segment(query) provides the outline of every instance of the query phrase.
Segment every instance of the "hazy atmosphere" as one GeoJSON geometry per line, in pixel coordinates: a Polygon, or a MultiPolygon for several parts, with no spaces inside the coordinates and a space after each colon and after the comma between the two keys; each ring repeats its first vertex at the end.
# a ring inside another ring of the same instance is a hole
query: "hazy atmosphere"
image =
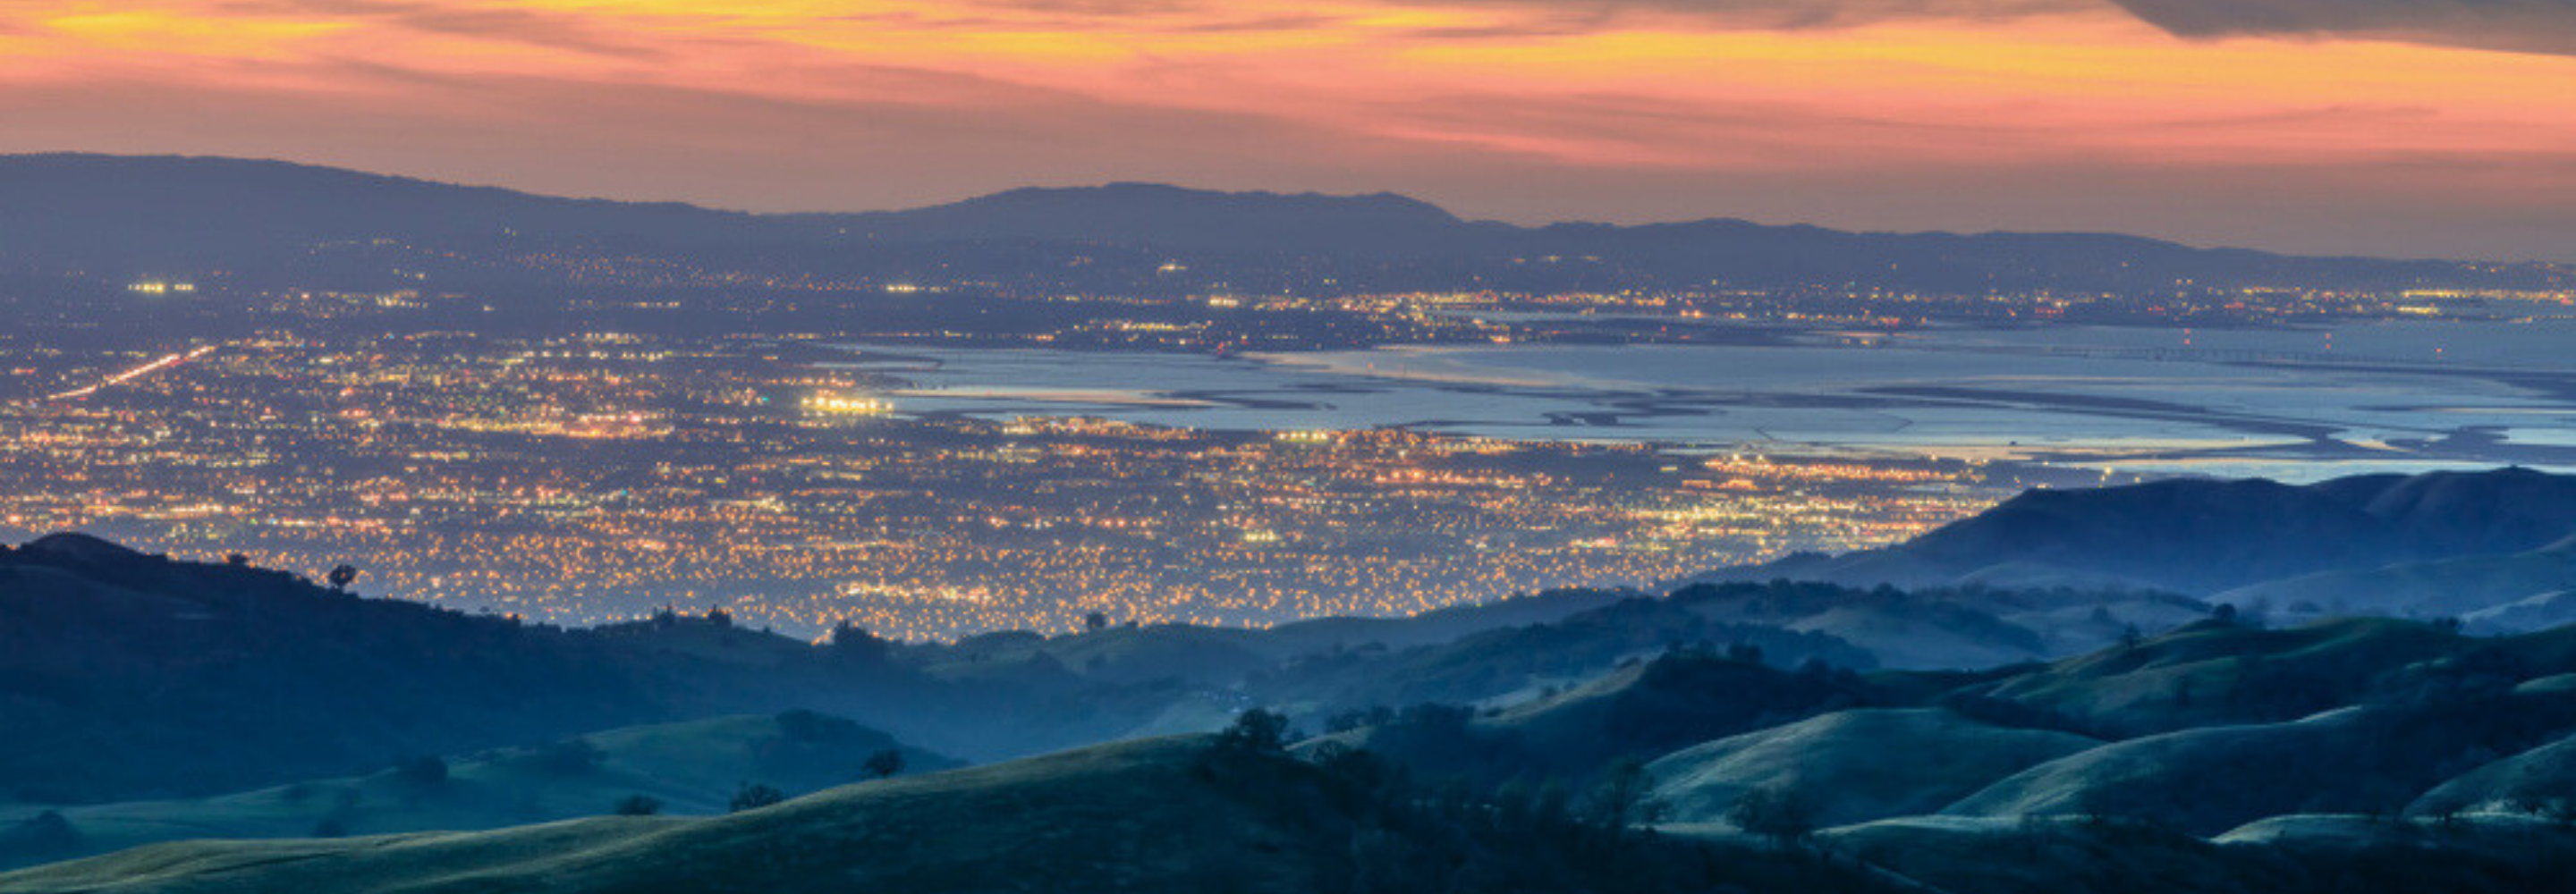
{"type": "Polygon", "coordinates": [[[2576,223],[2576,10],[2561,2],[2329,0],[1893,0],[1338,2],[642,2],[423,0],[165,0],[113,3],[0,2],[0,151],[82,150],[274,157],[542,192],[767,210],[846,211],[920,206],[1013,187],[1151,179],[1214,189],[1410,193],[1475,218],[1636,222],[1726,216],[1863,229],[2108,230],[2289,251],[2568,261],[2576,223]]]}

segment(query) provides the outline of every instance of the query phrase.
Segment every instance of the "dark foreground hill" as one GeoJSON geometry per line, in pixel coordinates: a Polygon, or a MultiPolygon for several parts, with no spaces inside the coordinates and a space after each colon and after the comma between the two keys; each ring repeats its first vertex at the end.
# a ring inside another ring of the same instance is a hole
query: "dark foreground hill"
{"type": "Polygon", "coordinates": [[[551,743],[444,756],[414,755],[372,774],[316,779],[210,797],[67,806],[0,804],[0,870],[101,854],[153,843],[190,839],[279,839],[498,828],[621,813],[720,814],[750,785],[796,796],[866,779],[954,768],[957,761],[903,745],[883,733],[840,718],[797,710],[773,716],[736,716],[597,731],[551,743]]]}
{"type": "Polygon", "coordinates": [[[2336,817],[2284,818],[2213,841],[2127,820],[1881,821],[1766,845],[1716,827],[1622,828],[1594,797],[1577,810],[1547,798],[1496,797],[1411,783],[1365,754],[1334,750],[1306,760],[1212,736],[1134,742],[942,774],[865,783],[716,818],[607,817],[478,833],[434,833],[331,840],[170,843],[0,876],[0,892],[196,893],[304,890],[372,894],[556,892],[989,892],[1509,892],[2146,892],[2370,894],[2435,890],[2475,894],[2551,891],[2567,878],[2576,829],[2480,818],[2436,826],[2336,817]]]}
{"type": "MultiPolygon", "coordinates": [[[[1815,659],[1786,668],[1757,641],[1651,643],[1638,630],[1736,633],[1699,615],[1808,617],[1809,603],[1849,604],[1952,631],[1982,626],[1910,604],[1916,593],[1772,583],[1708,588],[1663,599],[1630,598],[1542,623],[1470,633],[1450,642],[1308,655],[1232,685],[1126,688],[1090,680],[1053,657],[1064,649],[1148,664],[1170,660],[1137,630],[1099,639],[1014,637],[1003,651],[874,642],[807,648],[700,621],[566,636],[619,661],[696,657],[730,686],[816,666],[992,705],[1075,712],[1146,703],[1160,716],[1197,704],[1220,726],[1256,692],[1339,691],[1367,673],[1427,673],[1459,691],[1486,691],[1508,672],[1562,674],[1568,684],[1472,704],[1375,705],[1320,695],[1300,713],[1319,735],[1276,751],[1254,736],[1154,738],[943,774],[870,782],[718,818],[601,817],[502,830],[309,840],[161,844],[0,877],[0,891],[602,891],[997,890],[1038,882],[1048,890],[1646,890],[2056,892],[2548,891],[2576,867],[2576,627],[2485,637],[2453,624],[2361,617],[2270,629],[2249,614],[2221,615],[2068,658],[1967,671],[1860,669],[1815,659]],[[1508,662],[1534,648],[1538,665],[1508,662]]],[[[360,791],[353,834],[402,829],[404,816],[488,826],[494,785],[531,786],[526,766],[545,750],[450,761],[454,792],[388,773],[314,785],[360,791]]],[[[59,854],[138,819],[296,812],[287,787],[176,806],[106,805],[13,813],[0,847],[59,854]]],[[[10,555],[45,568],[104,561],[91,578],[184,573],[188,567],[68,539],[10,555]]],[[[627,734],[607,733],[608,776],[546,782],[578,803],[551,816],[609,813],[608,791],[639,786],[627,734]]],[[[777,738],[786,721],[751,718],[680,735],[684,742],[777,738]]],[[[702,743],[674,754],[698,778],[696,789],[721,791],[723,770],[702,743]]],[[[878,682],[881,709],[924,710],[878,682]]],[[[852,733],[852,749],[887,745],[876,733],[852,733]]]]}
{"type": "Polygon", "coordinates": [[[278,768],[380,767],[398,755],[443,753],[505,742],[535,741],[667,715],[672,706],[655,690],[662,673],[601,646],[594,638],[443,611],[415,603],[355,599],[278,571],[172,562],[76,535],[58,535],[0,554],[0,726],[11,741],[0,753],[0,781],[9,797],[38,800],[219,790],[275,780],[278,768]]]}
{"type": "Polygon", "coordinates": [[[1502,819],[1466,801],[1411,789],[1355,758],[1317,765],[1204,737],[1138,741],[968,770],[862,784],[718,818],[602,818],[475,834],[426,834],[326,841],[174,843],[0,877],[0,892],[218,892],[307,890],[345,894],[563,892],[948,892],[1034,890],[1065,892],[1307,892],[1530,891],[1597,892],[1740,889],[1872,892],[1905,890],[1856,868],[1803,859],[1730,862],[1723,849],[1588,828],[1563,815],[1502,819]]]}
{"type": "Polygon", "coordinates": [[[0,731],[0,801],[66,803],[209,794],[315,778],[372,773],[402,758],[551,743],[593,730],[720,715],[818,709],[863,719],[910,743],[981,760],[1110,739],[1160,714],[1184,692],[1177,683],[1097,683],[1054,666],[996,679],[947,679],[897,657],[897,647],[857,631],[820,646],[709,619],[670,617],[593,629],[564,629],[332,591],[292,574],[253,567],[172,561],[80,535],[54,535],[17,549],[0,548],[0,731]]]}
{"type": "Polygon", "coordinates": [[[1322,619],[1263,631],[1164,625],[1051,637],[1011,631],[949,644],[892,644],[852,628],[814,644],[711,619],[670,616],[591,629],[562,629],[336,592],[282,571],[170,560],[79,535],[58,535],[0,553],[0,727],[12,730],[12,747],[0,751],[0,800],[54,804],[197,796],[381,770],[400,758],[552,743],[593,730],[713,716],[813,709],[851,717],[917,746],[977,761],[1014,757],[1135,735],[1212,730],[1246,704],[1276,704],[1308,720],[1366,707],[1521,698],[1546,687],[1571,685],[1678,644],[1763,648],[1773,664],[1875,668],[1883,649],[1902,666],[1960,667],[2044,657],[2112,640],[2126,621],[2159,629],[2204,611],[2197,603],[2128,594],[1858,591],[1823,585],[1703,587],[1667,598],[1637,592],[1572,590],[1400,619],[1322,619]]]}

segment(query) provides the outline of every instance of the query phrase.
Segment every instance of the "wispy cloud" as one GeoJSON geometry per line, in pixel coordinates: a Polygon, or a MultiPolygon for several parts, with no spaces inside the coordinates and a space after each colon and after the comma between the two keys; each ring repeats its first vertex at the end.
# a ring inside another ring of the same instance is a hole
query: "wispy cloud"
{"type": "Polygon", "coordinates": [[[222,15],[309,19],[376,26],[400,32],[460,37],[595,54],[649,58],[661,55],[661,50],[609,27],[598,18],[575,13],[508,6],[415,0],[221,0],[208,9],[222,15]]]}
{"type": "Polygon", "coordinates": [[[2533,52],[2576,53],[2576,0],[2113,0],[2142,19],[2178,35],[2201,37],[2244,35],[2295,35],[2356,37],[2533,52]]]}
{"type": "Polygon", "coordinates": [[[2573,0],[2377,0],[2353,8],[2320,0],[2122,0],[1507,0],[741,0],[723,5],[653,0],[0,0],[0,150],[89,149],[266,155],[568,192],[796,209],[885,207],[1030,184],[1173,179],[1220,187],[1421,191],[1470,213],[1622,218],[1738,213],[1877,226],[2113,226],[2114,205],[2197,232],[2347,232],[2355,215],[2391,213],[2488,238],[2523,225],[2532,245],[2576,230],[2576,56],[2482,52],[2447,46],[2497,44],[2424,9],[2451,4],[2473,20],[2552,15],[2573,0]],[[2338,39],[2406,31],[2419,42],[2338,39]],[[2250,218],[2177,210],[2196,201],[2250,218]]]}

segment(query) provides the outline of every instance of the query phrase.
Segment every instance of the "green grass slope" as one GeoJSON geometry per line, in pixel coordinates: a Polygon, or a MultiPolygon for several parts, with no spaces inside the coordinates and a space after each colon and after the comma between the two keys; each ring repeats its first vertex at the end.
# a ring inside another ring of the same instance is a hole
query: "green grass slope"
{"type": "Polygon", "coordinates": [[[32,840],[13,851],[0,839],[0,866],[13,866],[187,838],[249,839],[494,828],[606,814],[621,800],[638,795],[654,799],[667,813],[721,814],[742,782],[755,782],[798,795],[867,778],[862,764],[879,749],[900,748],[912,773],[945,769],[957,764],[938,755],[903,747],[883,733],[823,715],[793,712],[778,716],[741,716],[604,731],[555,745],[495,751],[446,759],[443,779],[386,770],[369,776],[319,780],[207,798],[46,808],[28,805],[0,807],[0,829],[41,828],[47,811],[61,818],[76,837],[71,846],[32,840]]]}
{"type": "Polygon", "coordinates": [[[0,877],[0,892],[210,892],[300,890],[344,892],[454,892],[1000,890],[1037,886],[1057,890],[1191,890],[1225,881],[1243,891],[1312,891],[1313,871],[1292,855],[1276,811],[1193,778],[1189,741],[1155,740],[947,773],[850,786],[764,809],[713,818],[592,819],[487,833],[402,835],[323,842],[169,844],[0,877]],[[1219,872],[1210,854],[1238,855],[1219,872]]]}
{"type": "Polygon", "coordinates": [[[2554,819],[2576,820],[2576,736],[2570,736],[2478,767],[2432,789],[2406,807],[2409,816],[2442,816],[2478,812],[2492,812],[2546,815],[2554,819]]]}
{"type": "Polygon", "coordinates": [[[1490,784],[1518,779],[1534,786],[1552,780],[1580,788],[1619,760],[1647,761],[1692,745],[1835,711],[1874,705],[1879,692],[1850,672],[1791,672],[1747,662],[1683,651],[1632,664],[1576,689],[1478,717],[1463,709],[1410,709],[1392,721],[1343,736],[1427,778],[1459,778],[1490,784]]]}
{"type": "MultiPolygon", "coordinates": [[[[2576,537],[2539,550],[2515,555],[2470,557],[2316,573],[2229,590],[2212,597],[2212,601],[2247,606],[2261,604],[2292,614],[2376,615],[2428,618],[2474,615],[2535,597],[2576,588],[2576,537]]],[[[2506,612],[2488,616],[2495,632],[2517,632],[2546,626],[2556,612],[2537,611],[2525,613],[2506,612]]]]}
{"type": "Polygon", "coordinates": [[[1954,801],[2034,765],[2098,746],[2098,741],[2068,733],[1995,727],[1937,709],[1870,709],[1840,712],[1695,746],[1654,761],[1647,768],[1655,782],[1653,796],[1665,805],[1665,819],[1676,822],[1722,822],[1739,797],[1751,789],[1785,790],[1811,807],[1819,824],[1830,826],[1936,811],[1954,801]]]}
{"type": "Polygon", "coordinates": [[[2281,630],[2213,622],[2197,624],[2127,647],[2116,647],[2057,662],[2039,671],[2014,675],[1969,691],[2058,715],[2072,725],[2106,736],[2137,735],[2211,725],[2285,720],[2352,703],[2386,683],[2393,672],[2466,651],[2462,637],[2421,623],[2386,619],[2341,619],[2281,630]]]}
{"type": "Polygon", "coordinates": [[[963,770],[847,786],[771,807],[710,818],[594,818],[494,832],[414,834],[328,841],[180,842],[0,876],[0,894],[205,894],[288,891],[346,894],[586,894],[590,892],[908,892],[1313,892],[1481,891],[1647,892],[1761,884],[1763,889],[1872,894],[1900,889],[1860,871],[1810,860],[1732,861],[1667,838],[1605,834],[1562,823],[1506,827],[1492,810],[1473,805],[1423,806],[1441,800],[1416,790],[1389,788],[1383,771],[1319,766],[1198,736],[1130,742],[963,770]]]}
{"type": "Polygon", "coordinates": [[[2345,816],[2272,819],[2211,841],[2137,823],[2058,820],[1970,820],[1948,817],[1904,818],[1829,830],[1820,837],[1828,849],[1902,874],[1939,891],[1990,894],[2521,894],[2564,891],[2576,873],[2576,832],[2526,823],[2467,822],[2446,826],[2345,816]]]}
{"type": "Polygon", "coordinates": [[[2033,767],[1958,801],[1943,812],[1956,815],[1995,817],[2080,815],[2139,819],[2209,836],[2264,817],[2315,812],[2394,813],[2440,782],[2506,754],[2520,752],[2564,734],[2576,721],[2576,699],[2563,694],[2454,692],[2413,704],[2343,708],[2287,723],[2211,727],[2150,736],[2107,745],[2033,767]]]}

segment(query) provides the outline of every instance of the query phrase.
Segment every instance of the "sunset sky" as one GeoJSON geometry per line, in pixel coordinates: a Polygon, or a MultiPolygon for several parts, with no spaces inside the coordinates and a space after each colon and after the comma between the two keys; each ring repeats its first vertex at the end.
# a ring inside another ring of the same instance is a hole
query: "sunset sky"
{"type": "Polygon", "coordinates": [[[272,157],[554,193],[684,201],[758,210],[853,210],[928,204],[1016,186],[1151,180],[1214,188],[1407,192],[1472,217],[1639,221],[1721,216],[1885,229],[2100,229],[2277,249],[2576,261],[2576,0],[1319,0],[972,0],[857,2],[610,0],[137,0],[113,3],[0,1],[0,151],[75,150],[272,157]]]}

